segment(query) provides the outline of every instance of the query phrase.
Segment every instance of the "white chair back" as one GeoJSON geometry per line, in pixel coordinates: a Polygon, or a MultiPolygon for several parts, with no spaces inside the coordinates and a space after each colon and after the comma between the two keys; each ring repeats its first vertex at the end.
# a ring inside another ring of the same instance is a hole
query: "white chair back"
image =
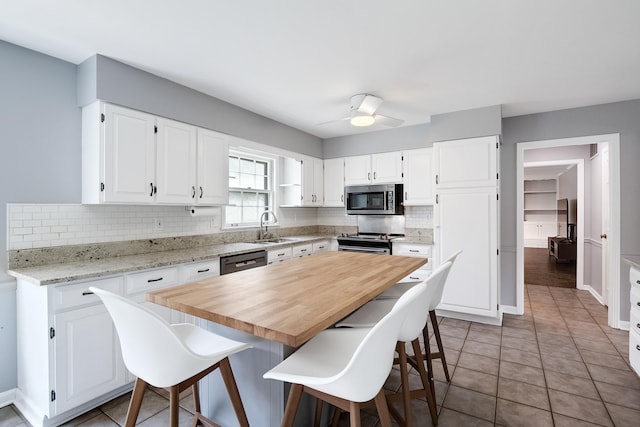
{"type": "Polygon", "coordinates": [[[406,342],[410,342],[420,336],[427,321],[429,314],[429,310],[439,290],[440,283],[445,280],[451,266],[451,262],[445,262],[438,267],[425,281],[418,285],[414,286],[411,290],[417,287],[423,288],[417,292],[412,303],[407,308],[407,314],[400,329],[398,341],[406,342]]]}
{"type": "Polygon", "coordinates": [[[426,285],[422,283],[407,291],[395,304],[392,310],[371,329],[355,351],[350,361],[344,369],[332,379],[332,384],[324,384],[321,389],[327,393],[343,397],[356,402],[364,402],[373,399],[380,390],[385,382],[392,367],[395,353],[395,345],[398,339],[400,327],[408,313],[415,310],[414,305],[423,300],[416,300],[426,292],[426,285]]]}
{"type": "Polygon", "coordinates": [[[458,250],[458,251],[449,256],[441,265],[449,263],[449,268],[446,269],[446,273],[437,281],[432,284],[436,289],[435,293],[428,310],[430,311],[435,310],[442,300],[444,288],[445,284],[451,268],[453,265],[456,259],[462,252],[462,250],[458,250]]]}
{"type": "MultiPolygon", "coordinates": [[[[120,342],[123,358],[126,366],[132,374],[157,387],[170,387],[192,376],[194,371],[203,370],[215,363],[216,354],[199,355],[190,350],[182,341],[172,326],[154,312],[121,296],[93,287],[88,288],[101,298],[111,316],[116,328],[120,342]]],[[[220,351],[219,360],[229,355],[229,351],[220,351]]]]}

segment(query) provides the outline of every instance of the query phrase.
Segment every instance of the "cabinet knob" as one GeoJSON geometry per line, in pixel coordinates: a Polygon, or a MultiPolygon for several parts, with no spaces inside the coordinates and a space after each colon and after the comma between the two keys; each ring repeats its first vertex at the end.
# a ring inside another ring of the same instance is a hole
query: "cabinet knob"
{"type": "Polygon", "coordinates": [[[153,196],[153,192],[154,188],[152,181],[150,184],[150,194],[151,198],[153,196]]]}
{"type": "Polygon", "coordinates": [[[602,238],[606,239],[607,238],[607,234],[602,234],[601,233],[600,238],[602,238]]]}
{"type": "Polygon", "coordinates": [[[636,350],[640,351],[640,345],[636,345],[636,350]]]}
{"type": "Polygon", "coordinates": [[[192,199],[195,198],[196,191],[195,186],[192,186],[192,199]]]}
{"type": "Polygon", "coordinates": [[[203,196],[203,188],[201,185],[199,188],[200,192],[200,195],[199,196],[201,200],[203,196]]]}

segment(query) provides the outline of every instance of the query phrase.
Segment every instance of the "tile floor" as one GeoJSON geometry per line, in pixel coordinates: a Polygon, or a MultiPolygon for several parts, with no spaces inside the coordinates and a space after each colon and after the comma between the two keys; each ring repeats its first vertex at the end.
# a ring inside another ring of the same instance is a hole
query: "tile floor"
{"type": "MultiPolygon", "coordinates": [[[[435,361],[436,393],[440,427],[456,426],[640,426],[640,378],[631,371],[628,362],[628,333],[606,327],[607,311],[588,292],[571,289],[526,285],[524,316],[505,315],[502,328],[446,318],[439,321],[451,378],[451,384],[445,383],[441,363],[435,361]]],[[[114,427],[123,425],[129,394],[109,402],[65,425],[71,426],[94,427],[114,427]]],[[[168,400],[164,390],[149,389],[146,393],[139,419],[140,426],[163,426],[168,424],[168,400]]],[[[0,408],[0,427],[8,427],[27,425],[12,406],[0,408]]],[[[425,401],[415,400],[413,404],[414,425],[431,426],[425,401]]],[[[180,424],[189,425],[193,408],[191,396],[184,396],[181,401],[180,424]]],[[[363,426],[379,426],[375,410],[364,409],[362,417],[363,426]]],[[[395,367],[384,388],[393,392],[399,388],[399,372],[395,367]]],[[[418,388],[419,378],[414,371],[410,380],[418,388]]],[[[340,425],[348,425],[347,413],[342,415],[340,425]]]]}

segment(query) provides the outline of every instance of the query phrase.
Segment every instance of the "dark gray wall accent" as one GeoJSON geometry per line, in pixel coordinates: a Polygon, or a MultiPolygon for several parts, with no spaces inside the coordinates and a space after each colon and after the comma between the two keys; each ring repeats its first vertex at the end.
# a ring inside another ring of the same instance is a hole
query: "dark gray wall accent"
{"type": "Polygon", "coordinates": [[[327,139],[323,141],[323,148],[324,158],[333,158],[385,152],[429,147],[433,145],[429,138],[430,132],[430,124],[410,126],[387,130],[327,139]]]}
{"type": "Polygon", "coordinates": [[[500,105],[485,107],[456,112],[435,115],[431,117],[431,133],[430,137],[433,142],[468,138],[495,135],[500,135],[502,132],[502,114],[500,105]]]}
{"type": "MultiPolygon", "coordinates": [[[[6,222],[6,203],[79,203],[81,198],[81,111],[76,102],[76,66],[71,64],[0,40],[0,115],[2,122],[0,129],[1,164],[0,169],[0,267],[0,282],[14,280],[6,273],[6,222]]],[[[0,337],[0,393],[16,387],[15,292],[2,289],[3,304],[0,313],[0,327],[4,327],[0,337]],[[11,307],[4,307],[5,301],[11,301],[11,307]]]]}
{"type": "MultiPolygon", "coordinates": [[[[640,254],[640,226],[637,213],[640,209],[640,192],[636,190],[640,179],[640,169],[637,165],[640,160],[640,100],[627,101],[503,119],[503,149],[501,155],[502,188],[501,225],[501,246],[515,247],[516,243],[515,205],[516,197],[516,143],[523,142],[614,133],[620,133],[621,221],[621,233],[620,250],[621,256],[640,254]]],[[[629,267],[621,261],[620,270],[620,305],[621,319],[627,320],[629,312],[629,286],[628,277],[629,267]]],[[[503,268],[501,278],[502,290],[501,303],[515,304],[515,272],[507,271],[503,268]]]]}
{"type": "Polygon", "coordinates": [[[319,138],[184,86],[101,55],[89,59],[79,66],[78,90],[81,106],[97,99],[162,116],[257,142],[316,157],[322,158],[322,140],[319,138]]]}

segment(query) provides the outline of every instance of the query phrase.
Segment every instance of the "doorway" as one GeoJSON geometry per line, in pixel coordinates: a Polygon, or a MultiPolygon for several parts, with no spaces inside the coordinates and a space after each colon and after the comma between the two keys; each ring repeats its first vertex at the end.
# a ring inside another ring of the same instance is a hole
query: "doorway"
{"type": "MultiPolygon", "coordinates": [[[[608,205],[595,219],[590,212],[585,212],[585,197],[578,198],[577,209],[577,222],[575,231],[576,241],[576,288],[587,289],[603,304],[608,304],[608,325],[615,328],[620,328],[620,303],[619,268],[609,268],[620,264],[620,251],[619,247],[620,235],[620,157],[619,134],[611,134],[541,141],[522,142],[517,144],[517,210],[516,285],[517,313],[523,313],[524,309],[524,177],[526,151],[561,147],[590,146],[594,144],[607,147],[606,157],[608,160],[601,183],[607,188],[603,192],[608,200],[601,200],[608,205]],[[601,288],[591,287],[591,279],[600,275],[601,288]],[[593,224],[601,219],[608,223],[608,227],[603,227],[601,222],[597,227],[597,236],[593,224]],[[600,256],[599,262],[592,262],[594,256],[600,256]],[[594,250],[598,245],[602,248],[601,252],[594,250]],[[588,221],[589,229],[585,225],[585,216],[588,221]],[[605,244],[600,243],[600,239],[606,239],[605,244]],[[585,262],[585,254],[590,262],[585,262]]],[[[584,186],[594,184],[590,181],[585,183],[584,174],[582,179],[578,179],[578,192],[584,194],[584,186]]]]}

